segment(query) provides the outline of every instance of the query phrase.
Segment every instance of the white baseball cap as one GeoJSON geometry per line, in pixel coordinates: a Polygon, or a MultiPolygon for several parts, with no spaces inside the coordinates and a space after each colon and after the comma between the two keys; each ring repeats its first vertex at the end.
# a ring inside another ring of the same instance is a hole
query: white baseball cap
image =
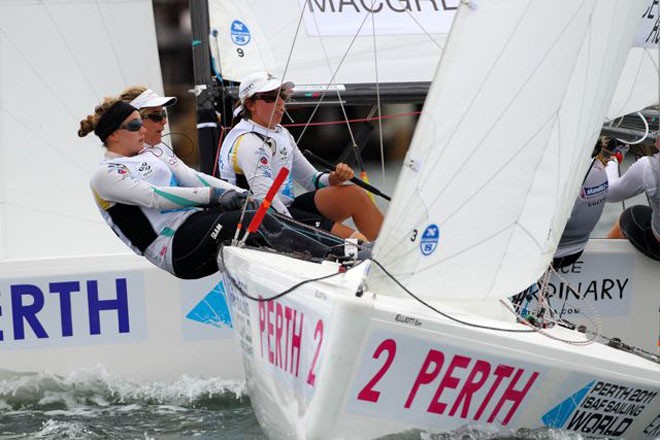
{"type": "Polygon", "coordinates": [[[162,106],[165,107],[173,105],[177,102],[177,97],[162,97],[157,94],[151,89],[147,89],[129,103],[138,110],[143,108],[156,107],[162,106]]]}
{"type": "Polygon", "coordinates": [[[283,83],[277,78],[268,72],[260,71],[247,75],[240,83],[238,96],[242,104],[245,100],[257,93],[267,92],[279,89],[288,90],[292,89],[296,86],[293,82],[289,81],[283,83]]]}

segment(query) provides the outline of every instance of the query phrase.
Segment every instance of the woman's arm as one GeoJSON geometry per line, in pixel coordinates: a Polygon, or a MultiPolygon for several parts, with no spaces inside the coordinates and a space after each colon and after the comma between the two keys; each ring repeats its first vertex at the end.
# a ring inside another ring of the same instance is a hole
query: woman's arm
{"type": "Polygon", "coordinates": [[[134,179],[127,168],[123,165],[109,163],[98,168],[92,177],[91,185],[94,192],[106,202],[114,202],[142,206],[159,210],[176,209],[184,207],[191,207],[210,204],[210,189],[206,187],[159,187],[151,185],[143,180],[134,179]]]}
{"type": "Polygon", "coordinates": [[[606,167],[606,171],[608,179],[608,190],[606,202],[618,202],[635,196],[644,192],[643,176],[646,165],[647,158],[641,158],[631,165],[631,167],[621,176],[619,176],[618,163],[614,160],[609,161],[606,167]]]}
{"type": "Polygon", "coordinates": [[[306,190],[311,191],[325,187],[330,186],[329,173],[325,172],[319,172],[307,159],[302,153],[292,139],[293,153],[293,159],[291,172],[293,179],[306,189],[306,190]]]}

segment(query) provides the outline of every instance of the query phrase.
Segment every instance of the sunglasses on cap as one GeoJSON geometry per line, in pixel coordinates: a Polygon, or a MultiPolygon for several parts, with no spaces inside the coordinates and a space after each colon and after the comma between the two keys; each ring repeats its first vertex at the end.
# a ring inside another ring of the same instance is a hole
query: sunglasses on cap
{"type": "Polygon", "coordinates": [[[163,110],[159,111],[155,111],[147,113],[147,112],[141,113],[142,118],[147,118],[155,122],[161,122],[168,117],[167,112],[166,110],[163,110]]]}
{"type": "Polygon", "coordinates": [[[133,119],[122,125],[117,129],[124,129],[130,132],[136,132],[140,130],[142,128],[143,124],[141,119],[133,119]]]}
{"type": "Polygon", "coordinates": [[[289,95],[286,90],[281,89],[280,91],[274,90],[269,92],[257,93],[252,96],[252,100],[262,100],[266,102],[271,103],[276,101],[278,97],[285,101],[289,101],[289,95]]]}

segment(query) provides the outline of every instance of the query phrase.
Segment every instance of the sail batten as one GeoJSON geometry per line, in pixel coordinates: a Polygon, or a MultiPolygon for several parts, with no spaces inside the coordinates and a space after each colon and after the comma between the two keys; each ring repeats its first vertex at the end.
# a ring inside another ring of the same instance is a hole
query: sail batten
{"type": "MultiPolygon", "coordinates": [[[[481,1],[477,7],[459,9],[405,163],[416,163],[416,168],[404,167],[373,256],[411,290],[425,297],[452,300],[505,297],[517,293],[539,277],[549,264],[570,211],[593,144],[597,136],[646,1],[635,2],[586,0],[557,8],[547,2],[531,0],[481,1]]],[[[369,285],[381,291],[389,283],[384,275],[375,269],[368,277],[369,285]]]]}

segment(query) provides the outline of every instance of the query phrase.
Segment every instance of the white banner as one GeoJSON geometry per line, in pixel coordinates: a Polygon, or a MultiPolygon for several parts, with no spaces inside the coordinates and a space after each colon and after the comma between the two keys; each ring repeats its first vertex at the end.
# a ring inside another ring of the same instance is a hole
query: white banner
{"type": "Polygon", "coordinates": [[[455,11],[459,0],[306,0],[298,0],[304,9],[304,21],[307,34],[311,36],[354,36],[357,28],[362,35],[371,35],[375,24],[377,35],[426,34],[448,33],[455,15],[455,11]]]}

